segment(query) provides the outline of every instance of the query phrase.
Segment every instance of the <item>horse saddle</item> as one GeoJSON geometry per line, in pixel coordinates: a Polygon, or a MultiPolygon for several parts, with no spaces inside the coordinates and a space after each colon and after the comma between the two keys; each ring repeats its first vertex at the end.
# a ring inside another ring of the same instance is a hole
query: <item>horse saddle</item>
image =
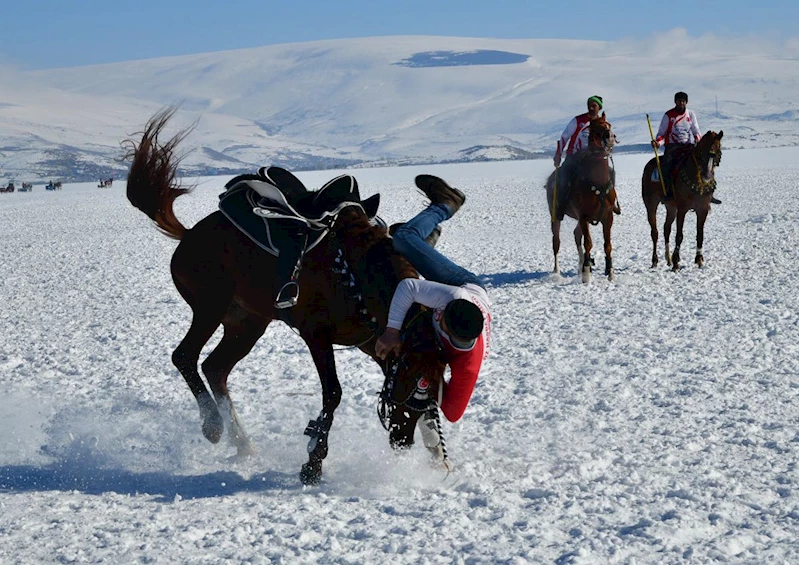
{"type": "Polygon", "coordinates": [[[307,233],[309,237],[303,251],[311,250],[326,236],[340,211],[349,206],[358,206],[375,222],[380,199],[379,193],[361,201],[356,179],[350,175],[341,175],[328,182],[317,191],[309,191],[300,180],[287,170],[273,166],[260,168],[257,175],[248,174],[235,177],[225,184],[226,191],[220,195],[219,210],[237,227],[257,244],[271,254],[277,256],[284,247],[294,248],[298,232],[307,233]]]}
{"type": "Polygon", "coordinates": [[[239,229],[260,247],[277,258],[275,269],[276,286],[278,290],[275,304],[279,312],[296,304],[299,297],[298,279],[304,255],[324,239],[342,210],[351,206],[359,206],[373,222],[383,222],[376,216],[380,197],[378,193],[364,201],[361,200],[356,179],[349,175],[342,175],[328,182],[317,191],[310,191],[290,172],[279,167],[262,167],[256,175],[248,174],[235,177],[225,185],[226,191],[220,195],[219,210],[239,229]]]}

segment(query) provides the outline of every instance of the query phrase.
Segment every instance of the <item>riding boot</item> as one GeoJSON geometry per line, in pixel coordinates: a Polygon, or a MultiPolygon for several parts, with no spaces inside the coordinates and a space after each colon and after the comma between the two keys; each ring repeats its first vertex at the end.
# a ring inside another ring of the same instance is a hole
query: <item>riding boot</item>
{"type": "Polygon", "coordinates": [[[664,178],[665,193],[661,201],[664,204],[672,204],[674,200],[672,185],[667,178],[664,178]]]}
{"type": "MultiPolygon", "coordinates": [[[[439,239],[442,232],[441,223],[434,228],[434,229],[424,240],[430,247],[435,248],[436,244],[439,239]]],[[[404,222],[400,222],[391,225],[389,229],[389,235],[393,236],[400,227],[404,225],[404,222]]]]}
{"type": "Polygon", "coordinates": [[[711,203],[714,204],[721,204],[721,201],[718,199],[712,196],[711,199],[711,203]]]}
{"type": "Polygon", "coordinates": [[[425,241],[430,247],[435,248],[436,244],[439,239],[442,232],[441,223],[434,228],[434,229],[425,239],[425,241]]]}

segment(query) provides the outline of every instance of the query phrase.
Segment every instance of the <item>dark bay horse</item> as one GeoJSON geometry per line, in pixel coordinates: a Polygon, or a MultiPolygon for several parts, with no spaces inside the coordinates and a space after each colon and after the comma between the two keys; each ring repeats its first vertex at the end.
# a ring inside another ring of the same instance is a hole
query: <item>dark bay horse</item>
{"type": "MultiPolygon", "coordinates": [[[[711,207],[711,199],[716,186],[714,171],[720,164],[722,154],[721,143],[723,131],[718,132],[708,131],[693,148],[688,148],[683,155],[675,154],[672,160],[673,198],[666,203],[666,216],[663,228],[664,233],[666,261],[675,271],[679,269],[680,254],[685,216],[689,210],[695,211],[697,219],[697,227],[695,263],[701,268],[704,263],[703,253],[704,225],[711,207]],[[674,251],[670,253],[669,244],[671,229],[676,217],[677,227],[674,251]]],[[[657,242],[658,238],[657,217],[657,210],[663,199],[664,191],[660,180],[651,180],[657,168],[656,159],[652,158],[645,166],[642,177],[642,196],[647,212],[653,246],[652,261],[652,268],[658,266],[657,242]]],[[[663,171],[663,175],[670,175],[671,171],[663,171]]]]}
{"type": "MultiPolygon", "coordinates": [[[[618,213],[616,206],[617,196],[614,184],[614,175],[610,163],[611,154],[616,141],[610,122],[606,121],[604,113],[590,121],[589,129],[589,147],[576,155],[576,170],[566,206],[566,215],[578,221],[574,234],[579,257],[579,266],[583,283],[589,282],[594,261],[591,255],[593,244],[589,229],[589,222],[595,225],[600,222],[603,227],[605,262],[605,275],[613,281],[611,232],[614,210],[618,213]]],[[[546,185],[547,200],[552,219],[552,243],[554,258],[554,273],[560,273],[558,256],[560,245],[560,222],[554,214],[555,182],[557,174],[557,170],[549,176],[546,185]]]]}
{"type": "MultiPolygon", "coordinates": [[[[277,260],[234,226],[220,211],[213,212],[188,229],[176,217],[172,206],[176,198],[190,191],[177,183],[175,149],[188,132],[182,131],[164,144],[157,138],[175,110],[165,110],[155,115],[148,123],[140,141],[128,140],[132,162],[126,192],[131,203],[146,214],[165,235],[180,241],[171,260],[171,274],[178,291],[194,312],[190,328],[171,357],[198,402],[204,437],[217,444],[227,425],[229,438],[241,456],[254,451],[236,412],[228,390],[227,379],[236,363],[247,355],[277,315],[274,303],[278,288],[275,278],[277,260]],[[201,365],[210,389],[210,393],[197,369],[201,350],[221,324],[225,330],[222,339],[201,365]]],[[[387,368],[375,355],[376,333],[387,323],[388,307],[399,280],[419,275],[393,248],[385,228],[370,222],[359,202],[341,209],[327,236],[305,255],[298,282],[300,290],[297,305],[287,309],[288,322],[307,344],[322,385],[322,407],[320,415],[307,426],[309,460],[303,465],[299,476],[304,484],[316,484],[321,480],[322,463],[328,452],[328,436],[342,392],[334,361],[334,344],[356,347],[387,368]]],[[[437,354],[432,324],[415,324],[414,339],[429,344],[426,348],[404,353],[397,378],[402,383],[415,382],[415,377],[422,374],[435,383],[440,382],[445,366],[437,354]]],[[[391,414],[390,441],[393,447],[410,447],[419,413],[398,409],[391,414]]]]}

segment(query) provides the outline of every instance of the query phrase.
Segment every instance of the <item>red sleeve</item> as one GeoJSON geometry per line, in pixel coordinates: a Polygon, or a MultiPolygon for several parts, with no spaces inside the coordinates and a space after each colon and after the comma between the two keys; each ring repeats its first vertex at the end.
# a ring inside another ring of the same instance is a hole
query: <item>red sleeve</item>
{"type": "Polygon", "coordinates": [[[451,422],[456,422],[462,417],[470,400],[478,378],[484,355],[484,338],[481,334],[471,351],[459,351],[449,356],[449,364],[451,371],[450,381],[444,385],[443,396],[440,408],[447,420],[451,422]]]}

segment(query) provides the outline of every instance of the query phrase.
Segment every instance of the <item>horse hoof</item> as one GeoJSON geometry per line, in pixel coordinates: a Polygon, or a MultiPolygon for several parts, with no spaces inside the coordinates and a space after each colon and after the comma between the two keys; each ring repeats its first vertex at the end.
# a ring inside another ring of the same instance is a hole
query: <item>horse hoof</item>
{"type": "Polygon", "coordinates": [[[319,462],[308,462],[302,465],[302,468],[300,474],[300,479],[303,485],[310,486],[315,486],[320,484],[322,476],[322,464],[320,460],[319,462]]]}
{"type": "Polygon", "coordinates": [[[215,419],[214,417],[206,418],[202,426],[202,433],[207,440],[213,444],[219,443],[223,434],[224,428],[221,417],[217,414],[215,419]]]}
{"type": "Polygon", "coordinates": [[[224,423],[221,415],[214,405],[213,409],[208,411],[203,418],[202,428],[202,432],[206,439],[213,444],[217,444],[221,440],[224,430],[224,423]]]}

